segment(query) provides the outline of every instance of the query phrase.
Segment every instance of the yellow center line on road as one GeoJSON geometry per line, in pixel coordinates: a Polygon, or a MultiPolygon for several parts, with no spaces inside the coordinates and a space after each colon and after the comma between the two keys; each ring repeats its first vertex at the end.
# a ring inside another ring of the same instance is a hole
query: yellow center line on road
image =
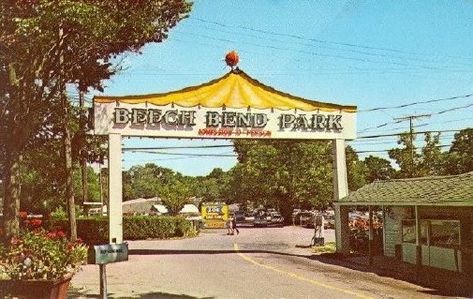
{"type": "Polygon", "coordinates": [[[295,273],[279,269],[269,265],[263,264],[259,262],[240,252],[239,251],[239,247],[237,243],[234,243],[234,249],[239,256],[245,260],[251,263],[264,268],[280,273],[299,280],[311,283],[311,284],[322,287],[328,289],[338,291],[347,294],[355,296],[359,298],[370,299],[374,299],[372,297],[346,289],[341,288],[330,285],[308,278],[299,275],[295,273]]]}

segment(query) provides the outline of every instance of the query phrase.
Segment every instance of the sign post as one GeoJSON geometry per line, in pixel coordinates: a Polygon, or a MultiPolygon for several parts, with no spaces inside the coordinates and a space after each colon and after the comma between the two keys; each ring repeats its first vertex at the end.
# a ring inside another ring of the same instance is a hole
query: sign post
{"type": "Polygon", "coordinates": [[[107,299],[107,285],[106,268],[106,264],[101,264],[99,265],[100,275],[100,298],[103,299],[107,299]]]}
{"type": "Polygon", "coordinates": [[[100,299],[107,299],[107,284],[106,265],[109,263],[119,262],[128,260],[128,243],[123,243],[121,244],[111,244],[97,245],[93,246],[93,251],[89,252],[89,263],[94,264],[98,264],[100,272],[100,299]]]}

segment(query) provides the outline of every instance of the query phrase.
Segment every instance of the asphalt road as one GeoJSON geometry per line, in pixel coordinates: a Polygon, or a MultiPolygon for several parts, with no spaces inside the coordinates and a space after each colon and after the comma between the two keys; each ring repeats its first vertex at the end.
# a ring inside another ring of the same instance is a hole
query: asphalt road
{"type": "MultiPolygon", "coordinates": [[[[136,241],[130,242],[130,256],[128,262],[107,265],[109,296],[115,298],[308,298],[432,298],[427,289],[402,281],[365,272],[353,270],[317,259],[307,247],[313,234],[313,230],[290,226],[282,228],[240,228],[240,235],[228,236],[225,230],[212,230],[203,232],[199,237],[180,240],[164,240],[136,241]]],[[[96,298],[99,293],[99,275],[98,266],[88,265],[73,278],[70,298],[96,298]]],[[[333,230],[326,230],[326,241],[334,240],[333,230]]]]}

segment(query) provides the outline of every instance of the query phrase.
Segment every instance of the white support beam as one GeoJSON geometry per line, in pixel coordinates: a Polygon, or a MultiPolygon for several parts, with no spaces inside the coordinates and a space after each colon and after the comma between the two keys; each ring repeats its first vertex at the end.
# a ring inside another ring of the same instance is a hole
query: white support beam
{"type": "MultiPolygon", "coordinates": [[[[333,184],[334,202],[348,195],[348,185],[347,170],[345,148],[345,141],[342,139],[334,139],[333,142],[332,152],[333,156],[333,184]]],[[[348,207],[342,207],[339,205],[335,205],[335,217],[336,223],[335,227],[336,247],[337,252],[345,254],[349,253],[348,214],[348,207]]]]}
{"type": "Polygon", "coordinates": [[[347,169],[345,147],[345,141],[342,139],[334,139],[333,142],[332,152],[333,156],[333,180],[334,196],[334,200],[337,201],[342,198],[348,196],[348,186],[347,169]]]}
{"type": "Polygon", "coordinates": [[[123,243],[123,229],[122,225],[123,221],[122,204],[122,156],[121,152],[122,144],[121,145],[122,139],[121,134],[109,134],[108,148],[109,152],[109,195],[108,211],[109,219],[109,243],[123,243]]]}

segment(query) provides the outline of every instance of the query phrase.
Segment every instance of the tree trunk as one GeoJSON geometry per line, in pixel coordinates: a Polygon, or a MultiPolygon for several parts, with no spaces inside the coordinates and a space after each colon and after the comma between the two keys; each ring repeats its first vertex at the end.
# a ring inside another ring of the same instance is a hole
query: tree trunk
{"type": "Polygon", "coordinates": [[[5,242],[7,242],[14,236],[19,234],[19,219],[18,215],[20,210],[20,193],[19,168],[22,157],[16,150],[8,147],[6,149],[6,154],[4,174],[4,201],[3,205],[4,219],[5,242]]]}
{"type": "Polygon", "coordinates": [[[85,135],[86,129],[85,127],[86,123],[84,109],[84,92],[81,90],[79,90],[79,105],[80,109],[79,122],[79,134],[84,137],[80,139],[82,140],[80,145],[82,148],[80,152],[81,175],[82,181],[82,203],[87,202],[88,200],[88,180],[87,165],[87,161],[83,152],[85,149],[85,135]]]}
{"type": "Polygon", "coordinates": [[[81,158],[81,167],[82,185],[82,203],[87,202],[88,200],[88,178],[87,167],[87,163],[85,158],[81,158]]]}
{"type": "Polygon", "coordinates": [[[70,237],[71,241],[77,241],[77,229],[75,209],[75,204],[73,182],[73,169],[72,165],[71,142],[71,138],[70,131],[68,125],[69,121],[69,112],[67,100],[64,94],[62,94],[63,99],[62,100],[64,116],[63,129],[64,134],[63,135],[64,157],[65,161],[65,173],[66,177],[65,190],[65,196],[67,200],[67,204],[69,217],[70,231],[70,237]]]}

